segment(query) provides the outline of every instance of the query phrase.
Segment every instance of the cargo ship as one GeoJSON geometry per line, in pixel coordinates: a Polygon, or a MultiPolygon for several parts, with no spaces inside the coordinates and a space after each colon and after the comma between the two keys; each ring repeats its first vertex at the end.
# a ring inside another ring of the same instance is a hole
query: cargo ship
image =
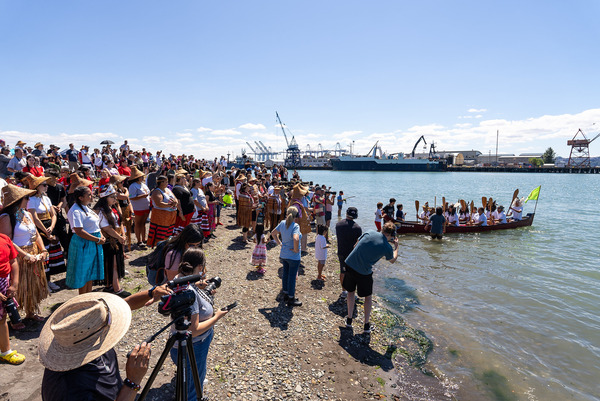
{"type": "Polygon", "coordinates": [[[335,158],[331,158],[331,162],[333,170],[344,171],[344,170],[363,171],[416,171],[433,172],[446,170],[446,161],[442,159],[432,157],[423,159],[409,158],[405,158],[403,153],[389,154],[384,154],[376,142],[371,150],[366,156],[358,155],[344,155],[335,158]]]}

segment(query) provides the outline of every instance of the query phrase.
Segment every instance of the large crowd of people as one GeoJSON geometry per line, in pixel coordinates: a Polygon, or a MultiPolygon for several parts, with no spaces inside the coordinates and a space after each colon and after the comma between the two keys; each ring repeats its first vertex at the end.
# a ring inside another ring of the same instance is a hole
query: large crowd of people
{"type": "MultiPolygon", "coordinates": [[[[20,140],[12,149],[0,141],[0,351],[0,360],[17,366],[26,358],[10,347],[7,316],[14,331],[24,329],[20,314],[34,321],[46,321],[40,340],[40,360],[46,368],[42,390],[43,400],[63,400],[65,371],[81,379],[68,390],[82,397],[90,391],[107,399],[133,399],[147,365],[150,352],[148,344],[138,346],[127,363],[128,379],[121,380],[113,347],[124,332],[118,332],[109,322],[111,313],[120,314],[127,320],[131,310],[150,304],[171,291],[163,282],[179,277],[207,273],[202,246],[216,237],[221,221],[221,210],[225,207],[235,208],[236,225],[240,227],[239,241],[244,248],[249,241],[255,244],[251,260],[258,274],[265,274],[267,267],[267,243],[272,242],[281,246],[279,254],[283,269],[281,292],[276,298],[293,308],[303,305],[296,293],[296,280],[302,257],[307,255],[308,235],[315,234],[316,280],[325,281],[329,231],[335,204],[341,217],[344,198],[323,185],[302,183],[298,174],[278,165],[267,168],[263,165],[228,166],[226,158],[206,160],[184,155],[177,156],[131,150],[126,140],[120,147],[105,146],[92,152],[84,145],[78,151],[72,143],[62,153],[57,146],[37,143],[32,147],[20,140]],[[136,294],[130,294],[121,286],[129,251],[149,249],[149,282],[157,284],[136,294]],[[49,317],[41,316],[40,305],[50,293],[62,290],[65,285],[80,292],[49,317]],[[113,383],[112,388],[100,386],[89,389],[90,380],[113,383]],[[100,351],[90,352],[95,340],[101,342],[100,351]],[[62,272],[67,276],[64,282],[55,279],[62,272]],[[97,366],[110,366],[107,371],[99,372],[97,366]],[[70,332],[76,333],[74,342],[68,337],[70,332]]],[[[382,255],[391,260],[397,256],[397,242],[387,230],[385,236],[374,232],[376,240],[365,238],[356,222],[357,210],[349,207],[346,216],[336,227],[341,273],[342,296],[349,294],[347,324],[351,325],[355,289],[366,299],[365,310],[372,294],[372,273],[369,266],[382,255]]],[[[214,324],[228,312],[213,310],[211,301],[201,290],[208,282],[204,279],[193,285],[196,295],[191,318],[195,353],[202,384],[206,370],[206,358],[214,324]]],[[[370,332],[369,314],[365,314],[365,333],[370,332]]],[[[177,360],[176,348],[171,356],[177,360]]]]}

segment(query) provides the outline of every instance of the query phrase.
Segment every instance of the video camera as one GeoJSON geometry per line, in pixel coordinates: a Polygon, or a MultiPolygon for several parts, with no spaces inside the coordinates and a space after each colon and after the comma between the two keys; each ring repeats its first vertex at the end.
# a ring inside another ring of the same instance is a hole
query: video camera
{"type": "MultiPolygon", "coordinates": [[[[196,298],[194,291],[189,288],[189,285],[202,280],[203,274],[196,274],[175,279],[167,282],[167,286],[174,291],[173,293],[162,296],[158,306],[158,312],[163,315],[170,315],[174,318],[187,314],[189,309],[193,304],[196,298]]],[[[220,287],[222,280],[219,276],[207,280],[208,284],[203,291],[209,296],[212,302],[212,291],[220,287]]]]}

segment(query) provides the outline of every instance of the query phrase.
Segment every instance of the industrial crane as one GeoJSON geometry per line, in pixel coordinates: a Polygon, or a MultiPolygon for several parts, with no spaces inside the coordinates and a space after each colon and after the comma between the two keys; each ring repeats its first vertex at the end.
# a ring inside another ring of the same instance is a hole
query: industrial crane
{"type": "Polygon", "coordinates": [[[424,144],[424,145],[428,145],[427,144],[423,135],[422,135],[415,144],[413,148],[411,153],[411,157],[414,157],[415,155],[415,151],[418,145],[422,140],[424,144]]]}
{"type": "Polygon", "coordinates": [[[255,159],[257,158],[257,154],[258,154],[252,146],[246,141],[246,143],[252,152],[254,153],[255,159]]]}
{"type": "Polygon", "coordinates": [[[590,157],[589,152],[589,144],[599,137],[600,137],[600,133],[590,140],[585,135],[580,128],[572,139],[567,141],[567,145],[571,146],[571,150],[567,167],[591,167],[590,157]],[[580,133],[583,139],[575,139],[580,133]]]}
{"type": "Polygon", "coordinates": [[[293,135],[289,142],[285,131],[285,127],[276,111],[276,117],[279,124],[284,135],[285,140],[287,145],[286,154],[285,166],[289,168],[293,168],[301,166],[300,151],[299,147],[293,135]]]}

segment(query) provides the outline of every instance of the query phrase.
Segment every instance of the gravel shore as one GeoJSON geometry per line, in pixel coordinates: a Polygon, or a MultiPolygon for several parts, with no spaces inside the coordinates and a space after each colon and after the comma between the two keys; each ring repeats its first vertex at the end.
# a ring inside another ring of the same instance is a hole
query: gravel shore
{"type": "MultiPolygon", "coordinates": [[[[241,243],[241,230],[234,225],[234,212],[223,209],[222,218],[223,226],[216,230],[217,237],[205,245],[208,277],[219,276],[224,280],[215,297],[215,307],[221,307],[236,301],[240,305],[217,323],[208,359],[206,394],[212,400],[366,400],[380,399],[397,400],[454,400],[451,390],[423,367],[432,344],[422,333],[405,325],[402,319],[389,313],[375,300],[372,322],[377,326],[372,334],[362,334],[363,315],[362,303],[358,303],[353,330],[345,328],[346,302],[340,297],[339,270],[334,239],[324,273],[328,279],[324,284],[315,280],[317,273],[314,255],[314,234],[310,234],[308,255],[303,256],[298,279],[297,296],[303,303],[302,307],[290,308],[278,297],[281,286],[281,265],[278,259],[279,247],[268,249],[268,263],[265,275],[259,275],[249,263],[253,245],[241,243]]],[[[11,347],[26,355],[27,361],[19,366],[2,366],[2,381],[0,401],[39,400],[43,368],[37,358],[37,339],[43,323],[26,322],[26,331],[11,332],[11,347]]],[[[123,378],[126,352],[170,321],[168,317],[160,316],[153,305],[133,312],[132,324],[127,334],[116,347],[123,378]]],[[[145,275],[146,256],[151,252],[133,250],[126,261],[129,274],[123,279],[123,286],[132,293],[149,288],[145,275]]],[[[149,392],[147,400],[169,400],[174,398],[175,366],[168,358],[149,392]]],[[[46,299],[42,305],[42,315],[47,316],[63,302],[76,295],[76,291],[64,289],[46,299]]],[[[167,337],[164,333],[153,342],[152,369],[163,349],[167,337]]],[[[64,288],[64,276],[58,284],[64,288]]]]}

